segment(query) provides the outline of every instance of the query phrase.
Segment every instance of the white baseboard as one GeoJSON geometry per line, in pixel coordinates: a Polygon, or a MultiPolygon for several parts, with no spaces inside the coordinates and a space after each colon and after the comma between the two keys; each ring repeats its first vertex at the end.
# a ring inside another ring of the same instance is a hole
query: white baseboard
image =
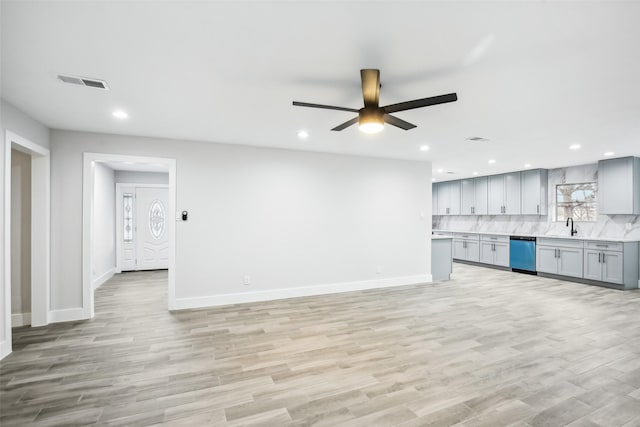
{"type": "Polygon", "coordinates": [[[86,314],[84,308],[72,308],[70,309],[52,310],[50,313],[50,323],[54,323],[70,321],[85,320],[90,319],[90,316],[86,314]]]}
{"type": "Polygon", "coordinates": [[[5,357],[11,353],[12,349],[10,340],[2,340],[4,341],[0,341],[0,360],[1,360],[5,357]]]}
{"type": "Polygon", "coordinates": [[[15,313],[17,314],[12,314],[11,321],[11,326],[14,327],[19,327],[27,325],[31,325],[31,313],[15,313]]]}
{"type": "Polygon", "coordinates": [[[94,290],[101,286],[103,284],[111,278],[112,278],[116,271],[116,270],[115,266],[94,279],[92,284],[94,290]]]}
{"type": "Polygon", "coordinates": [[[177,298],[171,305],[171,310],[176,310],[209,307],[242,303],[265,301],[298,297],[320,295],[355,291],[362,290],[419,284],[432,282],[432,276],[429,274],[371,280],[339,283],[292,288],[286,288],[262,291],[248,292],[189,298],[177,298]]]}

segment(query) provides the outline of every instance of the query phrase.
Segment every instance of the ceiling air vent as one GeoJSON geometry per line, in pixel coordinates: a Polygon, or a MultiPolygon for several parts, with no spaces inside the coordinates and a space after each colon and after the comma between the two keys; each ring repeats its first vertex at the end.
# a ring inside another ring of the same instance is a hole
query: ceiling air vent
{"type": "Polygon", "coordinates": [[[96,88],[100,89],[109,90],[109,88],[106,81],[98,79],[67,75],[58,75],[58,79],[63,82],[66,83],[96,88]]]}

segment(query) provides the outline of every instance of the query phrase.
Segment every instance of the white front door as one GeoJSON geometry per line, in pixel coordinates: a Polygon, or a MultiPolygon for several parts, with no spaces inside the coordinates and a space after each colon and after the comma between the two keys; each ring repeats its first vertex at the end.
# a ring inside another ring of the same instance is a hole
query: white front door
{"type": "Polygon", "coordinates": [[[136,246],[137,270],[168,269],[168,259],[169,249],[168,238],[166,230],[166,224],[169,219],[167,216],[168,198],[168,190],[165,188],[154,188],[138,187],[136,190],[136,226],[137,232],[136,239],[136,246]]]}
{"type": "Polygon", "coordinates": [[[169,247],[166,228],[168,219],[168,189],[164,187],[135,187],[123,186],[118,192],[118,213],[119,269],[122,271],[168,269],[168,261],[169,247]]]}

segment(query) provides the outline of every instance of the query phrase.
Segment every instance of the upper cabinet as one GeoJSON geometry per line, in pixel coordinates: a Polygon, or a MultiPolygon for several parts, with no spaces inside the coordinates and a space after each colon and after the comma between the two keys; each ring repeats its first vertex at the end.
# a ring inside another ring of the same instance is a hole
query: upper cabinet
{"type": "Polygon", "coordinates": [[[432,215],[438,215],[438,194],[439,184],[435,183],[432,183],[432,215]]]}
{"type": "Polygon", "coordinates": [[[640,158],[634,157],[621,158],[602,160],[598,162],[598,201],[599,213],[608,215],[619,214],[627,214],[636,215],[640,214],[640,158]]]}
{"type": "Polygon", "coordinates": [[[465,179],[460,181],[461,187],[461,215],[487,215],[487,199],[488,195],[487,190],[487,177],[480,177],[476,178],[465,179]]]}
{"type": "Polygon", "coordinates": [[[526,215],[547,215],[548,174],[547,170],[541,169],[521,171],[521,214],[526,215]]]}
{"type": "Polygon", "coordinates": [[[437,183],[437,207],[438,215],[460,215],[461,201],[461,185],[460,181],[448,181],[448,182],[437,183]]]}
{"type": "Polygon", "coordinates": [[[521,214],[521,176],[520,172],[514,172],[505,174],[490,176],[488,178],[488,215],[516,215],[521,214]]]}

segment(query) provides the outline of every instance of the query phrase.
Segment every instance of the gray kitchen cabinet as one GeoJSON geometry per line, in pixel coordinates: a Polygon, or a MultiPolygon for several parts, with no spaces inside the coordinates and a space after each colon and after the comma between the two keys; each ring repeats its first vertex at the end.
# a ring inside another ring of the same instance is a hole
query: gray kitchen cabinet
{"type": "Polygon", "coordinates": [[[461,215],[487,215],[487,177],[479,177],[481,178],[465,179],[460,181],[461,189],[461,215]]]}
{"type": "Polygon", "coordinates": [[[600,214],[612,215],[615,214],[625,214],[636,215],[640,214],[640,158],[636,157],[626,157],[621,158],[602,160],[598,162],[598,209],[600,214]]]}
{"type": "Polygon", "coordinates": [[[432,183],[432,215],[438,215],[438,190],[439,184],[435,183],[432,183]]]}
{"type": "Polygon", "coordinates": [[[582,278],[583,276],[583,241],[570,239],[539,238],[536,247],[536,270],[540,272],[582,278]]]}
{"type": "Polygon", "coordinates": [[[517,215],[521,213],[521,183],[520,172],[514,172],[505,174],[490,176],[488,178],[488,215],[517,215]]]}
{"type": "Polygon", "coordinates": [[[480,253],[479,236],[476,234],[458,233],[454,233],[453,250],[453,258],[459,260],[475,262],[479,262],[480,258],[480,253]]]}
{"type": "Polygon", "coordinates": [[[480,239],[480,245],[479,262],[498,266],[509,267],[509,236],[486,235],[482,235],[480,239]]]}
{"type": "Polygon", "coordinates": [[[460,213],[461,192],[460,181],[450,181],[446,182],[442,182],[438,184],[437,197],[437,209],[438,215],[459,215],[460,213]]]}
{"type": "Polygon", "coordinates": [[[586,248],[584,254],[584,278],[593,280],[619,284],[624,284],[624,265],[623,261],[624,257],[623,252],[624,244],[615,242],[587,241],[585,243],[586,248]]]}
{"type": "Polygon", "coordinates": [[[548,171],[544,169],[521,171],[521,214],[526,215],[547,215],[548,171]]]}

